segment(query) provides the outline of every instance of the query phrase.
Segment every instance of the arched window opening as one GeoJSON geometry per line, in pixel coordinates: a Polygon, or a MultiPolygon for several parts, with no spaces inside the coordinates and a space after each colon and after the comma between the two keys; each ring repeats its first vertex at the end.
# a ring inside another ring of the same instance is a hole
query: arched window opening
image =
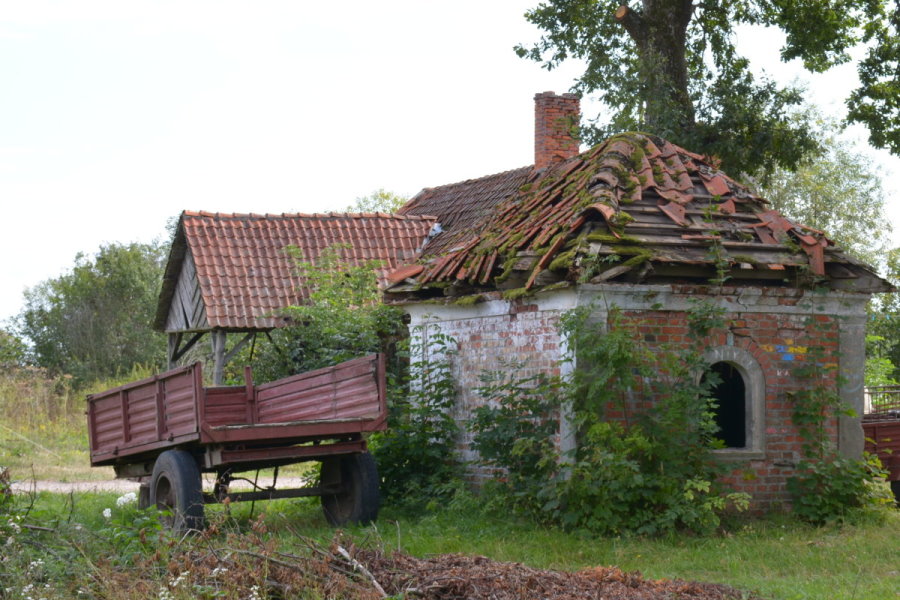
{"type": "Polygon", "coordinates": [[[710,367],[709,371],[717,374],[720,381],[711,391],[711,396],[716,400],[715,415],[715,421],[719,428],[717,437],[722,440],[726,448],[747,448],[747,428],[746,389],[744,379],[735,365],[725,362],[717,362],[710,367]]]}

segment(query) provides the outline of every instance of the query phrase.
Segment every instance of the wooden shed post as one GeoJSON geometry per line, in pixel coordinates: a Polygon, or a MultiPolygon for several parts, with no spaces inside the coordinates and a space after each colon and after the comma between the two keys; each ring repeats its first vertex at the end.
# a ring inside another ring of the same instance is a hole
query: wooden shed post
{"type": "Polygon", "coordinates": [[[226,346],[226,339],[227,335],[225,331],[219,330],[215,330],[211,332],[211,338],[214,362],[213,383],[216,386],[222,386],[224,379],[224,368],[226,360],[225,352],[226,346]]]}
{"type": "Polygon", "coordinates": [[[177,365],[176,354],[177,352],[180,334],[175,332],[169,332],[167,337],[168,337],[167,363],[168,363],[167,369],[174,369],[177,365]]]}

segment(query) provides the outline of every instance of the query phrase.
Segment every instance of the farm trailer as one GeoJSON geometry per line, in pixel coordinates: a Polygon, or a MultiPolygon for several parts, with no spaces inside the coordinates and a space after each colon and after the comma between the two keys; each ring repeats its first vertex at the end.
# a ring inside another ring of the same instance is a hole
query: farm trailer
{"type": "Polygon", "coordinates": [[[202,528],[206,503],[320,496],[325,517],[333,525],[370,522],[376,518],[379,506],[378,474],[363,435],[386,428],[385,371],[383,354],[376,354],[261,385],[253,385],[251,368],[245,367],[245,386],[204,387],[200,363],[167,371],[159,375],[88,396],[88,418],[91,466],[113,466],[117,477],[141,480],[141,505],[164,509],[170,527],[179,530],[202,528]],[[274,485],[249,492],[228,492],[234,474],[306,461],[322,461],[320,480],[317,486],[294,489],[275,489],[277,470],[274,485]],[[216,473],[213,492],[203,493],[201,473],[216,473]]]}

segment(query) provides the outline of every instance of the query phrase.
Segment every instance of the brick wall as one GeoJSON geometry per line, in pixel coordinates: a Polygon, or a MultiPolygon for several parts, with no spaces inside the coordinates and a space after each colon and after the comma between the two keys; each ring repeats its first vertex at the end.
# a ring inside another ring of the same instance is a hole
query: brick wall
{"type": "MultiPolygon", "coordinates": [[[[509,370],[516,364],[517,376],[528,377],[542,371],[551,374],[559,375],[560,338],[556,327],[560,313],[559,309],[539,310],[537,305],[526,302],[512,302],[507,313],[480,317],[451,319],[429,324],[424,331],[432,333],[438,331],[455,339],[457,343],[457,354],[451,358],[452,369],[458,392],[458,399],[456,417],[463,424],[471,418],[473,409],[483,403],[474,390],[481,384],[479,377],[484,370],[509,370]]],[[[465,432],[460,440],[458,448],[463,459],[468,461],[476,459],[477,455],[470,450],[471,434],[465,432]]],[[[474,466],[470,473],[474,481],[488,476],[487,471],[474,466]]]]}
{"type": "MultiPolygon", "coordinates": [[[[793,408],[790,393],[809,387],[809,379],[796,377],[797,368],[808,365],[813,356],[824,357],[820,371],[826,385],[835,386],[839,351],[839,327],[835,317],[823,315],[760,313],[732,313],[724,316],[729,328],[714,333],[701,343],[702,348],[726,347],[731,346],[744,350],[756,360],[765,378],[764,403],[764,422],[760,423],[761,451],[755,457],[735,455],[735,467],[725,479],[733,488],[751,494],[756,509],[776,508],[789,502],[786,484],[801,456],[802,441],[792,421],[793,408]]],[[[651,347],[665,345],[683,346],[695,343],[688,336],[687,312],[679,311],[626,311],[622,320],[632,326],[651,347]]],[[[837,442],[837,417],[828,424],[828,432],[833,442],[837,442]]],[[[729,451],[721,451],[723,460],[730,460],[729,451]]]]}
{"type": "MultiPolygon", "coordinates": [[[[789,393],[803,388],[808,383],[793,376],[796,368],[809,362],[812,348],[821,348],[829,380],[835,385],[840,343],[847,343],[847,323],[864,319],[865,300],[837,294],[830,299],[806,302],[802,293],[790,289],[767,292],[737,290],[733,296],[720,295],[711,299],[726,310],[727,329],[715,333],[701,345],[705,348],[739,349],[757,365],[764,380],[759,389],[765,404],[755,425],[760,441],[754,451],[721,450],[722,459],[735,467],[725,479],[738,490],[750,493],[756,509],[778,508],[789,501],[785,484],[801,454],[800,439],[791,419],[792,408],[789,393]]],[[[584,288],[576,294],[560,294],[554,301],[538,298],[508,302],[498,300],[472,306],[430,306],[413,309],[413,325],[427,323],[430,331],[440,331],[457,339],[458,351],[452,362],[459,395],[457,418],[464,423],[481,400],[473,390],[480,384],[479,375],[484,369],[506,369],[511,362],[522,363],[518,375],[529,376],[541,371],[558,375],[565,342],[556,330],[560,313],[579,304],[594,303],[600,295],[584,294],[584,288]]],[[[690,344],[686,309],[697,296],[697,290],[658,286],[635,287],[604,296],[606,306],[622,306],[624,316],[649,345],[690,344]],[[660,304],[671,309],[658,310],[660,304]]],[[[458,444],[461,456],[468,461],[476,458],[469,448],[471,436],[465,433],[458,444]]],[[[482,469],[473,468],[470,475],[476,481],[491,475],[482,469]]],[[[838,419],[829,424],[829,434],[838,441],[838,419]]],[[[842,435],[860,429],[857,421],[850,421],[842,435]]],[[[858,353],[862,342],[849,332],[858,353]]],[[[842,376],[849,377],[844,361],[840,359],[842,376]]],[[[605,309],[598,309],[597,316],[606,322],[605,309]]],[[[560,439],[568,439],[564,422],[560,439]]],[[[858,358],[847,362],[855,371],[858,358]]],[[[851,389],[850,402],[853,406],[856,391],[851,389]]]]}

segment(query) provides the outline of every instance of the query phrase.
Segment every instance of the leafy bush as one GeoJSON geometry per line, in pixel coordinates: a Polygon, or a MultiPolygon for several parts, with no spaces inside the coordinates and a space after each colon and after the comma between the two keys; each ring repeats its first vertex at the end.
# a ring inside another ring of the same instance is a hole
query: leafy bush
{"type": "Polygon", "coordinates": [[[553,441],[557,431],[557,421],[565,390],[560,379],[541,374],[519,379],[512,375],[521,365],[510,363],[506,369],[482,372],[480,376],[482,384],[475,392],[486,402],[475,409],[470,426],[475,435],[472,446],[487,465],[504,468],[506,483],[517,504],[528,506],[541,494],[548,481],[555,476],[559,468],[557,451],[553,441]]]}
{"type": "MultiPolygon", "coordinates": [[[[578,362],[570,379],[564,382],[542,377],[500,380],[489,372],[480,393],[489,403],[476,411],[472,424],[476,447],[487,464],[507,471],[506,487],[517,506],[544,520],[573,528],[584,528],[597,533],[662,534],[685,528],[705,533],[718,526],[721,514],[729,504],[744,509],[749,501],[745,494],[729,493],[718,480],[722,465],[713,458],[716,428],[709,391],[718,382],[713,374],[701,378],[705,365],[694,346],[687,349],[660,345],[651,347],[644,343],[635,326],[614,309],[610,311],[609,328],[591,321],[591,307],[566,312],[560,325],[574,354],[566,360],[578,362]],[[557,428],[552,417],[562,410],[572,412],[578,440],[575,449],[566,456],[552,441],[557,428]]],[[[719,312],[699,303],[689,315],[692,336],[699,340],[720,323],[719,312]]]]}
{"type": "Polygon", "coordinates": [[[371,443],[383,482],[382,495],[387,501],[413,509],[421,505],[449,499],[456,491],[462,475],[462,466],[454,450],[460,430],[453,414],[455,390],[450,367],[450,358],[455,352],[456,342],[451,337],[438,333],[431,333],[425,346],[412,348],[408,373],[391,385],[389,422],[387,431],[374,434],[371,443]]]}
{"type": "MultiPolygon", "coordinates": [[[[281,313],[292,325],[273,330],[269,341],[262,342],[251,356],[245,356],[231,365],[251,364],[259,381],[267,381],[331,365],[374,352],[385,352],[396,359],[395,344],[406,335],[401,312],[398,308],[382,304],[377,285],[376,270],[381,266],[377,260],[355,266],[341,256],[347,245],[336,245],[325,249],[314,262],[305,260],[298,249],[290,250],[296,258],[297,269],[306,283],[307,299],[303,304],[287,308],[281,313]]],[[[232,382],[241,381],[244,374],[237,370],[225,373],[232,382]]],[[[404,367],[395,360],[388,365],[395,374],[404,367]]]]}
{"type": "MultiPolygon", "coordinates": [[[[808,359],[794,370],[795,377],[804,382],[803,388],[789,395],[793,405],[792,420],[801,437],[803,454],[795,475],[788,479],[788,489],[792,496],[792,507],[795,514],[806,521],[816,524],[842,519],[855,510],[872,508],[893,502],[885,482],[886,474],[876,456],[865,454],[862,459],[848,458],[841,455],[830,435],[827,424],[839,415],[855,416],[854,411],[845,405],[838,391],[842,379],[838,374],[834,357],[826,357],[822,346],[810,346],[808,359]]],[[[811,317],[806,326],[815,331],[827,326],[811,317]]]]}
{"type": "Polygon", "coordinates": [[[845,517],[856,509],[891,504],[893,498],[884,482],[886,473],[877,457],[867,453],[862,460],[843,457],[835,453],[827,456],[801,463],[798,474],[788,480],[788,488],[793,497],[793,511],[800,518],[811,523],[821,524],[845,517]]]}

